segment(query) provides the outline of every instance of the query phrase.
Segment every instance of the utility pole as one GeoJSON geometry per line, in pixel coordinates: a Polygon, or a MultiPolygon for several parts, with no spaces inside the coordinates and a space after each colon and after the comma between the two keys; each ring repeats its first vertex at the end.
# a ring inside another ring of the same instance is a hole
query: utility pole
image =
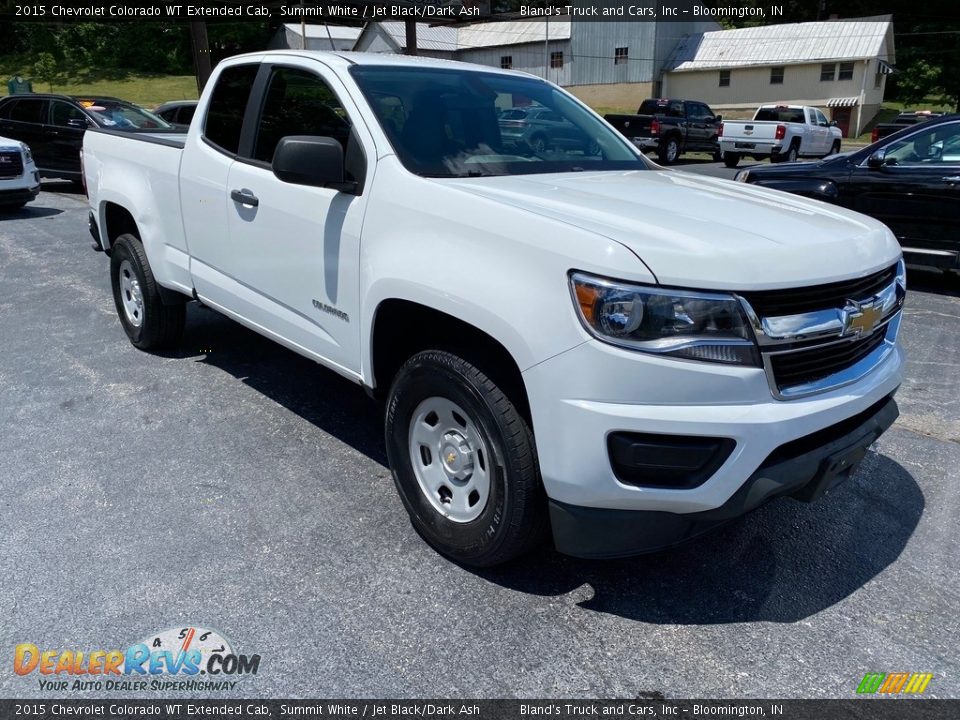
{"type": "Polygon", "coordinates": [[[190,32],[194,67],[197,81],[198,93],[201,93],[210,77],[212,70],[206,23],[202,21],[190,21],[190,32]]]}

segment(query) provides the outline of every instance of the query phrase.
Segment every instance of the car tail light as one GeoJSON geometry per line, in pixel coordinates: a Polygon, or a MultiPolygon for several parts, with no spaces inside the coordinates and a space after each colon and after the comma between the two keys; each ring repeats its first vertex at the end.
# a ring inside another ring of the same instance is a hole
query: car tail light
{"type": "Polygon", "coordinates": [[[650,128],[651,135],[659,135],[661,127],[660,128],[660,123],[658,119],[653,119],[651,123],[650,128]]]}
{"type": "Polygon", "coordinates": [[[784,125],[778,125],[776,129],[775,135],[775,139],[780,140],[784,139],[786,133],[786,129],[784,125]]]}
{"type": "Polygon", "coordinates": [[[722,122],[719,126],[718,131],[718,137],[722,137],[723,136],[724,126],[722,122]]]}
{"type": "Polygon", "coordinates": [[[871,136],[871,143],[874,143],[878,141],[879,137],[879,132],[878,128],[875,127],[872,131],[871,136]]]}

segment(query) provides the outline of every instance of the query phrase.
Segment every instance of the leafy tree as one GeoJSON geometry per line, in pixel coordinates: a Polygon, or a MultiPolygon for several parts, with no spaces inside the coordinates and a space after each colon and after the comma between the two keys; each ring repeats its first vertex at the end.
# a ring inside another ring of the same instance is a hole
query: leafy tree
{"type": "Polygon", "coordinates": [[[56,60],[52,54],[48,52],[43,52],[38,55],[32,69],[33,74],[38,81],[47,83],[49,91],[52,91],[52,86],[57,77],[58,71],[58,66],[56,60]]]}

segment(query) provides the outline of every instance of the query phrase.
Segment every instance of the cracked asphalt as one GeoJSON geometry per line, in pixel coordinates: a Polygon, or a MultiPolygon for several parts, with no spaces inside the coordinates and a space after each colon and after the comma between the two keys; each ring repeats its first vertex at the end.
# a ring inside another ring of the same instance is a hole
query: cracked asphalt
{"type": "Polygon", "coordinates": [[[106,257],[90,250],[84,198],[49,182],[36,202],[0,220],[0,642],[0,697],[158,697],[158,692],[60,692],[40,689],[37,673],[21,677],[11,670],[15,644],[89,650],[122,648],[170,627],[216,628],[241,653],[262,655],[258,674],[239,677],[232,691],[188,693],[200,697],[626,697],[655,692],[671,698],[851,697],[865,672],[932,672],[928,697],[960,697],[960,568],[958,468],[960,464],[960,283],[912,271],[902,338],[910,355],[906,380],[898,396],[902,414],[854,478],[814,505],[778,500],[738,523],[677,550],[623,561],[589,562],[565,558],[546,548],[504,568],[476,573],[437,557],[412,530],[392,487],[383,448],[379,410],[359,388],[212,312],[190,304],[183,350],[169,355],[146,355],[128,344],[112,307],[106,257]]]}

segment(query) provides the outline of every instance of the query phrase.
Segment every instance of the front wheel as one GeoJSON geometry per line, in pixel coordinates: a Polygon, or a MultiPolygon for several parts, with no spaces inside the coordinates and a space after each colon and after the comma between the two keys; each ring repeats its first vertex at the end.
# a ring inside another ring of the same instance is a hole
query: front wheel
{"type": "Polygon", "coordinates": [[[723,161],[726,167],[731,168],[735,168],[739,164],[741,156],[737,153],[727,152],[723,152],[723,161]]]}
{"type": "Polygon", "coordinates": [[[834,155],[839,153],[841,148],[841,143],[839,140],[835,140],[832,145],[830,150],[827,154],[827,156],[834,155]]]}
{"type": "Polygon", "coordinates": [[[434,549],[458,562],[477,567],[500,564],[527,551],[541,540],[546,530],[546,509],[532,434],[525,419],[494,381],[470,362],[449,352],[431,350],[415,354],[399,371],[390,390],[385,421],[386,447],[394,481],[415,529],[434,549]]]}
{"type": "Polygon", "coordinates": [[[111,281],[116,308],[122,325],[132,344],[143,350],[160,350],[175,346],[181,337],[185,320],[185,303],[164,304],[161,295],[140,240],[131,234],[123,234],[116,239],[111,252],[111,281]]]}

